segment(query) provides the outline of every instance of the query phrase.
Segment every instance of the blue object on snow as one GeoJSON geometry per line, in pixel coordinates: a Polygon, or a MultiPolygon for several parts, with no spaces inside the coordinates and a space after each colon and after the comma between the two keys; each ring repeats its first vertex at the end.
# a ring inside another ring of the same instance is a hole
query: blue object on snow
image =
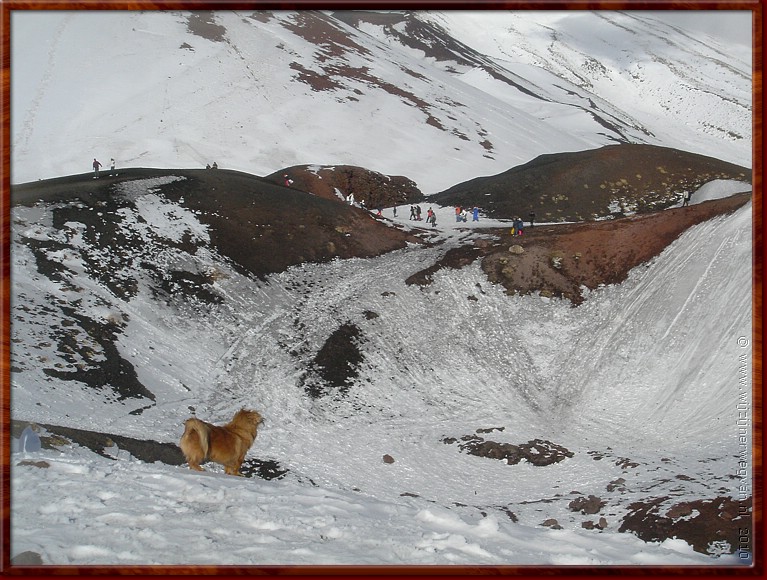
{"type": "Polygon", "coordinates": [[[39,437],[35,431],[28,425],[22,432],[19,440],[18,447],[18,452],[38,452],[41,448],[41,442],[39,437]]]}

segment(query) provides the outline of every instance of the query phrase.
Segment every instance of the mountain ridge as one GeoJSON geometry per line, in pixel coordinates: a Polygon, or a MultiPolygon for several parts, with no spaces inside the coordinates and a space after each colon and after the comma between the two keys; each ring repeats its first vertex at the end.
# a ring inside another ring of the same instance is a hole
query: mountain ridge
{"type": "MultiPolygon", "coordinates": [[[[414,12],[409,14],[229,11],[196,13],[78,13],[58,21],[35,20],[30,34],[46,34],[52,41],[12,52],[14,67],[30,71],[24,78],[14,76],[13,183],[79,172],[94,157],[115,158],[119,166],[202,167],[216,160],[220,166],[264,176],[300,164],[360,166],[389,175],[408,175],[427,196],[472,178],[526,163],[545,153],[584,150],[615,143],[644,143],[684,149],[737,163],[750,158],[750,69],[737,58],[727,61],[716,47],[676,39],[681,33],[655,19],[638,14],[600,13],[592,42],[602,53],[613,47],[614,59],[589,56],[577,35],[584,14],[539,14],[528,23],[524,14],[497,13],[486,39],[466,34],[479,16],[471,13],[414,12]],[[96,67],[104,60],[142,70],[141,84],[109,67],[78,85],[70,66],[96,67]],[[673,40],[655,45],[642,41],[630,27],[655,35],[668,33],[673,40]],[[59,110],[78,130],[62,130],[52,122],[59,110]],[[83,51],[79,42],[86,37],[99,47],[98,53],[83,51]],[[632,60],[619,48],[636,45],[632,60]],[[555,35],[549,18],[557,18],[555,35]]],[[[16,23],[23,37],[24,17],[16,23]]]]}
{"type": "Polygon", "coordinates": [[[653,212],[681,203],[686,193],[692,193],[708,182],[720,179],[744,182],[744,192],[751,189],[751,169],[712,158],[669,148],[646,145],[623,144],[607,146],[595,150],[548,154],[494,176],[475,178],[429,197],[442,205],[472,206],[479,204],[489,216],[508,219],[518,216],[527,219],[529,212],[534,212],[537,219],[544,221],[578,221],[603,218],[613,215],[653,212]]]}
{"type": "Polygon", "coordinates": [[[17,11],[12,24],[12,74],[12,184],[10,192],[10,368],[12,549],[19,560],[47,565],[131,565],[267,566],[308,564],[490,566],[742,565],[752,563],[753,519],[751,459],[753,322],[753,205],[750,191],[751,57],[646,12],[273,12],[245,11],[17,11]],[[176,445],[189,415],[220,424],[245,405],[266,418],[246,462],[248,478],[229,477],[211,462],[203,474],[185,468],[176,445]],[[554,202],[513,238],[507,217],[531,211],[511,189],[523,173],[531,183],[530,196],[554,202]],[[465,222],[433,195],[457,184],[468,190],[462,203],[479,210],[465,222]],[[463,184],[502,171],[496,203],[510,202],[492,218],[486,195],[463,184]],[[26,423],[39,426],[42,449],[20,449],[16,436],[26,423]],[[84,173],[93,158],[117,160],[116,175],[84,173]],[[410,218],[410,203],[435,212],[436,224],[410,218]],[[565,167],[548,174],[535,168],[554,159],[565,167]]]}

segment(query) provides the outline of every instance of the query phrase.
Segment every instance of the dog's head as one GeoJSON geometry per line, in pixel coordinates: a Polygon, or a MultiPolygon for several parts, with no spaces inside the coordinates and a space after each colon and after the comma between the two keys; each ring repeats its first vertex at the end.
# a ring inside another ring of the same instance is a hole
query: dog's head
{"type": "Polygon", "coordinates": [[[261,414],[256,411],[243,408],[237,412],[228,426],[249,438],[251,443],[255,438],[257,433],[258,427],[262,420],[261,414]]]}
{"type": "Polygon", "coordinates": [[[233,419],[233,422],[240,423],[247,423],[256,426],[263,422],[263,418],[258,411],[242,408],[235,416],[233,419]]]}

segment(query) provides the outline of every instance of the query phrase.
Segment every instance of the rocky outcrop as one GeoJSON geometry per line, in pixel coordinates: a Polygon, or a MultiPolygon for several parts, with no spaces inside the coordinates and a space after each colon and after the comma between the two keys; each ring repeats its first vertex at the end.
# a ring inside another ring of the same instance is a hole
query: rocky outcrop
{"type": "Polygon", "coordinates": [[[571,511],[578,512],[585,515],[588,514],[598,514],[604,506],[608,503],[595,495],[590,495],[587,497],[579,497],[571,501],[568,506],[571,511]]]}
{"type": "Polygon", "coordinates": [[[346,323],[337,328],[328,338],[309,364],[308,369],[300,381],[303,387],[309,396],[316,399],[332,392],[345,394],[353,381],[359,374],[359,367],[363,360],[363,356],[359,346],[362,336],[360,328],[353,323],[346,323]]]}
{"type": "Polygon", "coordinates": [[[281,185],[285,184],[285,175],[291,180],[291,188],[309,193],[322,198],[343,202],[352,193],[356,202],[371,210],[393,206],[420,202],[424,200],[424,196],[413,181],[403,176],[390,176],[360,167],[344,165],[340,166],[318,166],[302,165],[284,169],[267,176],[268,179],[281,185]]]}
{"type": "MultiPolygon", "coordinates": [[[[560,462],[569,457],[573,457],[574,453],[560,445],[544,440],[537,439],[518,445],[488,441],[477,435],[468,435],[461,438],[458,444],[460,450],[471,455],[493,459],[500,460],[509,465],[515,465],[524,461],[536,466],[545,466],[560,462]]],[[[458,443],[455,438],[446,438],[442,441],[447,444],[458,443]]]]}
{"type": "Polygon", "coordinates": [[[752,551],[752,499],[735,500],[728,497],[720,497],[675,503],[671,502],[669,497],[656,497],[632,503],[618,531],[633,533],[645,542],[655,542],[676,537],[689,543],[697,552],[715,555],[734,552],[738,550],[752,551]]]}
{"type": "Polygon", "coordinates": [[[685,192],[694,192],[704,184],[717,179],[743,181],[743,191],[751,191],[751,169],[708,157],[673,149],[649,145],[621,144],[585,151],[547,154],[497,175],[472,179],[430,197],[434,202],[443,205],[471,206],[480,203],[485,213],[494,218],[512,219],[515,215],[527,220],[531,211],[540,222],[581,221],[633,213],[650,213],[668,208],[681,202],[685,192]]]}
{"type": "Polygon", "coordinates": [[[601,285],[622,283],[632,269],[658,255],[688,228],[718,216],[734,212],[751,200],[751,193],[746,193],[681,208],[645,215],[595,222],[527,227],[522,236],[512,236],[509,230],[492,230],[496,237],[496,242],[460,246],[450,250],[434,264],[410,276],[405,283],[425,286],[431,283],[433,274],[443,268],[462,268],[480,258],[483,270],[490,281],[502,285],[509,294],[529,294],[537,292],[542,296],[567,298],[575,305],[583,303],[583,287],[594,290],[601,285]]]}
{"type": "MultiPolygon", "coordinates": [[[[43,449],[57,449],[74,444],[85,447],[107,459],[115,459],[120,451],[129,453],[132,457],[147,463],[154,463],[158,461],[167,465],[180,466],[186,462],[180,449],[175,443],[161,442],[149,439],[140,439],[108,433],[103,433],[42,423],[32,426],[37,431],[41,431],[40,439],[43,449]]],[[[256,477],[267,480],[283,478],[289,471],[273,460],[261,460],[247,457],[239,472],[246,477],[256,477]]],[[[29,423],[23,421],[11,420],[12,435],[18,436],[29,423]]]]}
{"type": "MultiPolygon", "coordinates": [[[[89,177],[75,176],[41,181],[12,187],[13,204],[33,204],[40,201],[61,203],[54,212],[54,221],[62,226],[69,221],[88,225],[87,236],[103,247],[105,243],[114,258],[104,276],[104,283],[112,286],[121,285],[114,291],[129,296],[134,284],[130,276],[123,280],[112,272],[138,270],[146,260],[146,240],[126,230],[124,215],[134,213],[134,199],[118,193],[122,187],[141,187],[141,182],[133,186],[132,181],[172,176],[179,178],[154,189],[167,200],[195,213],[198,220],[207,227],[212,248],[247,274],[263,277],[303,262],[325,262],[336,258],[371,257],[404,247],[409,243],[423,243],[416,236],[387,225],[367,211],[276,183],[272,180],[229,170],[187,170],[125,169],[118,176],[94,180],[89,177]]],[[[199,287],[209,291],[210,281],[190,279],[170,279],[168,288],[158,288],[159,292],[171,290],[188,292],[199,287]]],[[[193,254],[199,249],[200,240],[186,239],[176,243],[183,251],[193,254]]],[[[211,291],[197,297],[209,302],[218,299],[211,291]]]]}

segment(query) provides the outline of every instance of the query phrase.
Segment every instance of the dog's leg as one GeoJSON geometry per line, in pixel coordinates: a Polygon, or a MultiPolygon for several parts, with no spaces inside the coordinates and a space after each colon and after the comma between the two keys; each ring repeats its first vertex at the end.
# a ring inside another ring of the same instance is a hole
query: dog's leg
{"type": "Polygon", "coordinates": [[[225,466],[225,473],[230,475],[241,476],[240,469],[242,464],[244,460],[244,455],[241,457],[237,457],[234,461],[230,463],[225,466]]]}
{"type": "Polygon", "coordinates": [[[204,471],[204,469],[197,463],[193,462],[189,462],[188,464],[190,469],[197,471],[204,471]]]}
{"type": "Polygon", "coordinates": [[[243,476],[242,475],[239,471],[239,470],[241,463],[233,463],[235,464],[230,464],[225,466],[225,473],[229,475],[239,476],[243,476]]]}

